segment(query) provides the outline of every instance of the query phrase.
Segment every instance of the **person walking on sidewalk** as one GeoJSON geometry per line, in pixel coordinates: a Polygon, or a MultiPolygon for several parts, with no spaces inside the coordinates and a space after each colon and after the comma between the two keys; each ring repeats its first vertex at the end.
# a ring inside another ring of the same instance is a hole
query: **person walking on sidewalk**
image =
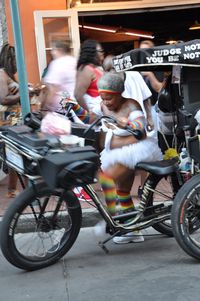
{"type": "Polygon", "coordinates": [[[46,85],[46,89],[41,94],[41,109],[44,113],[49,111],[53,112],[62,110],[62,107],[60,103],[62,97],[64,92],[68,93],[69,98],[74,99],[74,92],[76,76],[76,66],[77,62],[75,57],[71,53],[71,40],[57,40],[52,42],[52,47],[51,54],[53,59],[50,63],[48,67],[47,73],[43,79],[44,84],[46,85]]]}

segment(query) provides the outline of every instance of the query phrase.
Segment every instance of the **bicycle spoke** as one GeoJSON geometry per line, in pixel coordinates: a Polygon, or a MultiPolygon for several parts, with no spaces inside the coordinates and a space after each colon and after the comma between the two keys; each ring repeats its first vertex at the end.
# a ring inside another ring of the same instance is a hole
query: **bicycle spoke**
{"type": "Polygon", "coordinates": [[[66,207],[64,208],[61,198],[54,198],[46,197],[42,199],[37,198],[37,200],[30,204],[29,209],[27,207],[19,218],[15,230],[16,237],[15,238],[15,243],[19,252],[27,256],[31,256],[44,257],[57,251],[61,246],[62,242],[62,238],[65,232],[69,230],[70,226],[69,216],[67,212],[66,207]],[[19,233],[23,231],[23,224],[29,223],[29,229],[31,229],[27,235],[21,234],[19,233]],[[23,236],[23,240],[21,239],[23,236]]]}

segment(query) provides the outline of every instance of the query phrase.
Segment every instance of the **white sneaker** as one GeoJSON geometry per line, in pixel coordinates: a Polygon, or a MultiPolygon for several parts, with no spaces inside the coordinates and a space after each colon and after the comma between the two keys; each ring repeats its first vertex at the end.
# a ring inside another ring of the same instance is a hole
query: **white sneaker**
{"type": "Polygon", "coordinates": [[[128,233],[122,236],[116,236],[113,238],[113,242],[117,244],[125,244],[133,242],[143,242],[144,240],[144,238],[141,231],[134,231],[129,233],[128,233]]]}
{"type": "Polygon", "coordinates": [[[105,234],[106,234],[106,224],[104,220],[102,220],[98,222],[94,227],[94,232],[96,236],[101,236],[105,234]]]}

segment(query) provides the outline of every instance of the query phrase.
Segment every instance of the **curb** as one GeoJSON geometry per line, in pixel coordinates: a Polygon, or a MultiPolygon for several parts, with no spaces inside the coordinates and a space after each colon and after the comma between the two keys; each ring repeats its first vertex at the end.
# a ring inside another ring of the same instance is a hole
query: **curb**
{"type": "Polygon", "coordinates": [[[87,227],[92,227],[98,223],[102,218],[100,214],[97,209],[90,208],[88,209],[82,209],[82,226],[81,226],[82,228],[87,227]]]}
{"type": "MultiPolygon", "coordinates": [[[[88,227],[92,227],[96,225],[102,218],[99,213],[97,209],[95,208],[89,208],[87,209],[82,209],[82,223],[81,228],[88,227]]],[[[33,229],[31,221],[31,219],[29,220],[25,219],[27,220],[25,222],[20,224],[19,232],[20,231],[22,231],[22,233],[28,233],[32,231],[33,229]]],[[[3,216],[0,216],[0,226],[1,228],[1,224],[3,216]]]]}

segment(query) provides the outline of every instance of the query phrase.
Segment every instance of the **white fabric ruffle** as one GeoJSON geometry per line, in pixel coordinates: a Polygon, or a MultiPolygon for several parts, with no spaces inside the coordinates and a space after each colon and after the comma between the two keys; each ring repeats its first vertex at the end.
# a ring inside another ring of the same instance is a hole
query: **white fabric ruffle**
{"type": "Polygon", "coordinates": [[[157,144],[156,140],[152,138],[146,138],[146,139],[139,142],[111,150],[107,147],[102,151],[100,155],[101,165],[102,170],[105,171],[111,166],[117,163],[119,163],[131,169],[134,169],[136,164],[142,161],[145,162],[155,161],[158,160],[162,160],[162,154],[160,149],[157,144]]]}

